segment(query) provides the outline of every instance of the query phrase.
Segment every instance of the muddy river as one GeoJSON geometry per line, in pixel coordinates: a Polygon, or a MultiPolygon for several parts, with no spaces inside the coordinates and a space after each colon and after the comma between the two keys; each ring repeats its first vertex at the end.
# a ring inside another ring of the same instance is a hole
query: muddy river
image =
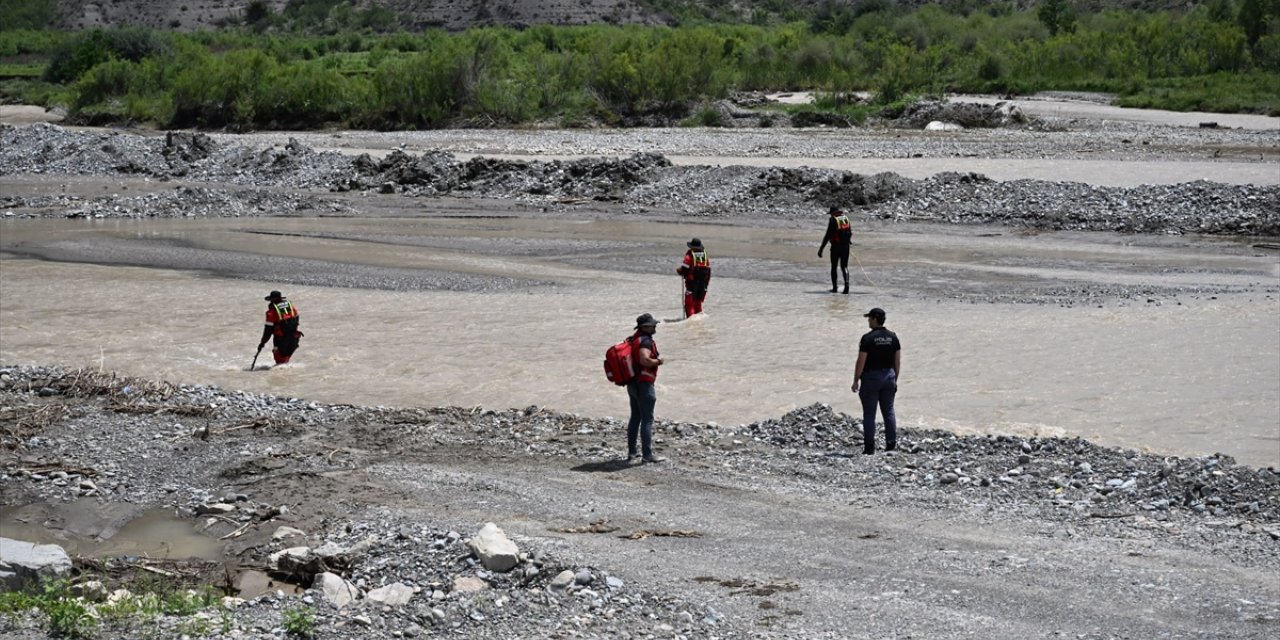
{"type": "Polygon", "coordinates": [[[627,417],[627,395],[604,379],[600,363],[605,347],[628,334],[638,313],[651,312],[663,320],[656,337],[667,363],[659,379],[658,418],[732,425],[773,417],[816,401],[857,416],[860,409],[848,386],[867,308],[881,306],[905,345],[898,415],[906,427],[942,427],[964,432],[1077,435],[1112,444],[1174,454],[1227,453],[1256,466],[1280,463],[1280,256],[1242,241],[1059,233],[1027,235],[992,229],[892,226],[860,234],[851,295],[829,294],[826,261],[815,256],[821,228],[766,228],[634,220],[501,217],[512,212],[473,210],[466,217],[125,221],[6,221],[0,224],[0,361],[104,368],[135,375],[341,403],[426,406],[541,407],[596,416],[627,417]],[[269,289],[282,289],[301,308],[306,336],[293,365],[248,373],[269,289]],[[704,315],[682,322],[674,267],[690,235],[706,241],[716,272],[704,315]],[[1118,291],[1120,298],[1100,302],[1072,291],[1118,291]]]}

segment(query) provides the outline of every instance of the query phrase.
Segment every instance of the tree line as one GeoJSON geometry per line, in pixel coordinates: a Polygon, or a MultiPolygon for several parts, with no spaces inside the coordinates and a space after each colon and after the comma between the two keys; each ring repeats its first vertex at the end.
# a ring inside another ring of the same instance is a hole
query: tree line
{"type": "Polygon", "coordinates": [[[1068,5],[1047,1],[1031,12],[956,12],[932,5],[909,12],[886,10],[775,25],[708,24],[673,27],[618,26],[479,28],[463,32],[302,34],[240,29],[185,33],[131,29],[67,33],[26,30],[0,31],[0,61],[40,59],[41,76],[0,79],[4,99],[66,105],[73,120],[98,123],[128,121],[171,127],[254,129],[341,127],[400,129],[481,126],[624,124],[648,117],[675,123],[695,115],[709,103],[739,91],[817,90],[827,98],[803,109],[864,110],[918,96],[951,92],[1026,94],[1045,89],[1116,92],[1124,105],[1280,114],[1280,0],[1219,0],[1182,13],[1119,11],[1075,14],[1068,5]],[[839,98],[864,90],[875,97],[872,105],[839,98]]]}

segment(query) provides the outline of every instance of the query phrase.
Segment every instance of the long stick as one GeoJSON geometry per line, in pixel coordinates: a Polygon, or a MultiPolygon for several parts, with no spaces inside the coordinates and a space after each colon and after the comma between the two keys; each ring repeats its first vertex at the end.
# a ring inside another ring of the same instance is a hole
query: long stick
{"type": "Polygon", "coordinates": [[[260,345],[257,350],[254,357],[250,367],[248,371],[253,371],[256,365],[256,361],[260,354],[263,347],[264,346],[260,345]]]}
{"type": "Polygon", "coordinates": [[[682,319],[686,319],[689,317],[688,312],[688,306],[686,303],[686,298],[687,292],[686,287],[685,278],[681,276],[680,283],[680,303],[682,310],[682,319]]]}

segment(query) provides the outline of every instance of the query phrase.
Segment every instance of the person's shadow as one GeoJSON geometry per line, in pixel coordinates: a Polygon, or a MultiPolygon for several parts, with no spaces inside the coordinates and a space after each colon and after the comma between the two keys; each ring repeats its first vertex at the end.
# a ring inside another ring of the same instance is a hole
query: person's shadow
{"type": "Polygon", "coordinates": [[[603,472],[608,473],[622,471],[633,467],[625,458],[616,458],[604,461],[585,463],[571,468],[571,471],[591,473],[596,473],[603,472]]]}

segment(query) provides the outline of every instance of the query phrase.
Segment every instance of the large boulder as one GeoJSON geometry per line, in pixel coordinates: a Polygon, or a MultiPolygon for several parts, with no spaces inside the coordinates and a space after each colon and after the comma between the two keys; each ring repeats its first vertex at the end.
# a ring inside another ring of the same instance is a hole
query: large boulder
{"type": "Polygon", "coordinates": [[[502,529],[493,523],[486,523],[474,538],[468,539],[468,546],[481,562],[485,568],[491,571],[504,572],[511,570],[519,564],[519,551],[515,543],[508,539],[502,529]]]}
{"type": "Polygon", "coordinates": [[[17,590],[27,584],[60,577],[69,573],[72,568],[71,559],[61,546],[50,544],[40,544],[0,537],[0,582],[6,590],[17,590]]]}

